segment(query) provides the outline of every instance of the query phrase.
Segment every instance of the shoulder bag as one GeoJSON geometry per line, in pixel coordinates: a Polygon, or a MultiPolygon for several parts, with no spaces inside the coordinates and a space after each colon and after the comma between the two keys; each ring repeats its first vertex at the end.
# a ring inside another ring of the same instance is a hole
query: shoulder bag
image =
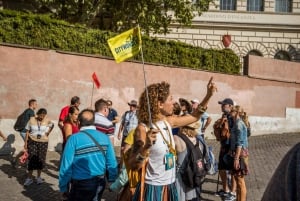
{"type": "Polygon", "coordinates": [[[79,131],[85,133],[87,136],[91,138],[94,143],[95,143],[98,148],[103,154],[105,157],[106,153],[101,145],[96,141],[94,137],[91,137],[93,136],[86,131],[82,130],[83,131],[79,131]]]}

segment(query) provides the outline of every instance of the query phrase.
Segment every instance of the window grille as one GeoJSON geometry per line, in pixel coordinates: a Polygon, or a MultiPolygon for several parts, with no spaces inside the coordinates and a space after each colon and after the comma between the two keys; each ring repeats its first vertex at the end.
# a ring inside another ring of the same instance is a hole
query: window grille
{"type": "Polygon", "coordinates": [[[247,0],[247,11],[263,11],[264,9],[264,1],[262,0],[247,0]]]}
{"type": "Polygon", "coordinates": [[[276,0],[275,3],[275,12],[292,12],[292,0],[276,0]]]}
{"type": "Polygon", "coordinates": [[[236,10],[236,0],[220,0],[220,10],[236,10]]]}
{"type": "Polygon", "coordinates": [[[288,52],[283,50],[281,50],[277,52],[274,56],[274,58],[280,60],[291,61],[291,58],[288,52]]]}
{"type": "Polygon", "coordinates": [[[258,50],[250,50],[248,53],[248,55],[261,56],[263,56],[263,54],[258,50]]]}

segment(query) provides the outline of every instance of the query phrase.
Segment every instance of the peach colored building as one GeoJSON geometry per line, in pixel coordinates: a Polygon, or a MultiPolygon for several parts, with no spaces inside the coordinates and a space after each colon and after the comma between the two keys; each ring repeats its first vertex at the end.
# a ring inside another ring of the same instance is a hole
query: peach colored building
{"type": "MultiPolygon", "coordinates": [[[[14,146],[18,149],[22,149],[23,143],[20,137],[13,129],[13,125],[18,114],[25,109],[30,98],[35,98],[38,102],[38,108],[43,107],[47,109],[50,118],[57,124],[58,116],[61,108],[70,103],[71,96],[78,95],[81,99],[80,108],[92,107],[96,99],[103,98],[112,99],[114,108],[122,115],[128,108],[127,102],[133,99],[138,100],[140,94],[144,88],[143,68],[141,63],[125,62],[118,64],[113,60],[87,55],[78,55],[50,50],[9,46],[2,44],[0,48],[0,108],[0,130],[6,134],[16,134],[14,146]],[[101,83],[100,89],[93,89],[92,76],[93,72],[96,72],[101,83]]],[[[196,98],[201,99],[205,94],[207,82],[212,75],[218,87],[218,91],[211,99],[208,110],[214,121],[220,116],[220,106],[217,102],[227,97],[231,98],[248,111],[252,125],[253,135],[288,132],[300,132],[300,82],[300,63],[286,62],[254,56],[249,56],[248,76],[232,75],[163,66],[145,64],[145,71],[148,84],[163,81],[170,82],[173,96],[176,101],[180,96],[190,100],[196,98]]],[[[53,150],[63,140],[57,125],[50,136],[49,150],[53,150]]],[[[210,126],[206,137],[212,138],[210,126]]],[[[0,146],[4,143],[0,140],[0,146]]]]}

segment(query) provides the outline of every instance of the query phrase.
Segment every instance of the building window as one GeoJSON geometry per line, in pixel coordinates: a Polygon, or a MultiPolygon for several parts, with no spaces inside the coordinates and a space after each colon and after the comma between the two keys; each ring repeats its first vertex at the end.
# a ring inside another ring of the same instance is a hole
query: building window
{"type": "Polygon", "coordinates": [[[236,0],[220,0],[220,10],[236,10],[236,0]]]}
{"type": "Polygon", "coordinates": [[[260,56],[264,56],[263,55],[260,51],[256,50],[252,50],[248,52],[248,55],[260,56]]]}
{"type": "Polygon", "coordinates": [[[276,0],[275,3],[275,12],[292,12],[292,0],[276,0]]]}
{"type": "Polygon", "coordinates": [[[276,59],[288,61],[291,61],[291,58],[288,52],[281,50],[277,52],[274,57],[276,59]]]}
{"type": "Polygon", "coordinates": [[[263,0],[247,0],[247,11],[263,11],[264,9],[263,0]]]}

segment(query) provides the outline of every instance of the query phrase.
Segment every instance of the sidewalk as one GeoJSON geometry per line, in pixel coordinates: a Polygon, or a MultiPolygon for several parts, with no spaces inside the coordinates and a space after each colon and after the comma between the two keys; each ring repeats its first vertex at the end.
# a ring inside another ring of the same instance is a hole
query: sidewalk
{"type": "MultiPolygon", "coordinates": [[[[300,133],[294,133],[292,134],[281,134],[250,137],[249,142],[250,158],[250,174],[246,178],[247,192],[248,190],[247,201],[260,201],[267,184],[282,158],[291,147],[300,141],[300,133]]],[[[58,166],[60,155],[55,152],[48,152],[47,159],[47,168],[43,171],[42,176],[45,180],[45,183],[38,185],[35,183],[26,188],[23,187],[23,183],[26,175],[26,169],[23,167],[13,168],[10,164],[8,156],[0,156],[0,184],[1,188],[0,199],[2,201],[27,201],[31,200],[36,201],[60,201],[60,194],[58,190],[58,166]]],[[[218,197],[214,196],[217,186],[217,175],[207,177],[203,187],[202,200],[209,201],[217,201],[222,200],[218,197]]],[[[103,198],[106,201],[116,201],[116,194],[106,191],[105,191],[103,198]]],[[[214,146],[214,152],[216,156],[219,149],[219,145],[217,141],[213,140],[208,140],[208,144],[214,146]]],[[[222,187],[219,184],[219,189],[222,187]]]]}

